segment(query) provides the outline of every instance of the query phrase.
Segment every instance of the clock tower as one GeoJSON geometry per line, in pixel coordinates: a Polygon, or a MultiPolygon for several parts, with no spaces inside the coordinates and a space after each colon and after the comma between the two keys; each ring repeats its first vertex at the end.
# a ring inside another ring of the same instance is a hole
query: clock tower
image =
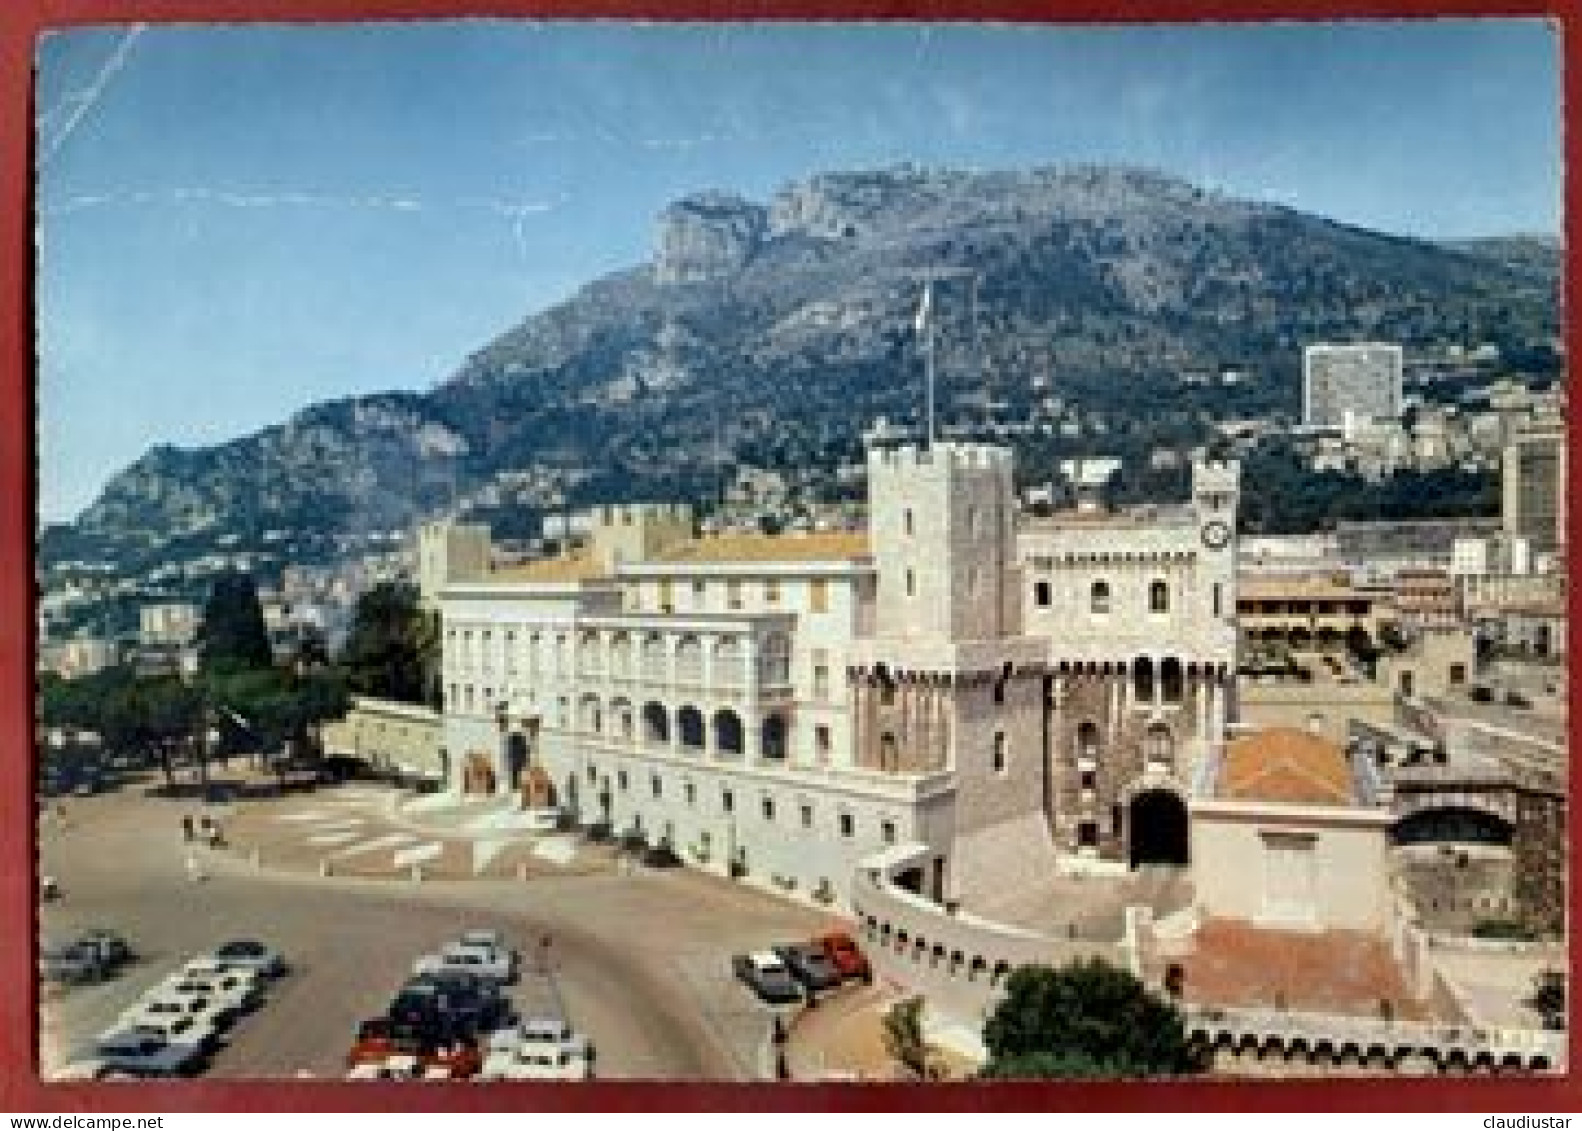
{"type": "Polygon", "coordinates": [[[1198,523],[1200,576],[1210,600],[1210,614],[1213,620],[1236,627],[1236,529],[1239,498],[1240,466],[1235,460],[1200,460],[1194,462],[1192,470],[1192,501],[1198,523]]]}

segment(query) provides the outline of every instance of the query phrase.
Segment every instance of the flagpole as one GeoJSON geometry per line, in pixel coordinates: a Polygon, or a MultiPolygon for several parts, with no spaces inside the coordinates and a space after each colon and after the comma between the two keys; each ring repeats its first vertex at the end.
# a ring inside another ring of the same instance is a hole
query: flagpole
{"type": "Polygon", "coordinates": [[[934,444],[936,431],[935,424],[935,357],[933,320],[930,318],[925,329],[926,405],[927,428],[926,437],[926,446],[931,450],[934,444]]]}

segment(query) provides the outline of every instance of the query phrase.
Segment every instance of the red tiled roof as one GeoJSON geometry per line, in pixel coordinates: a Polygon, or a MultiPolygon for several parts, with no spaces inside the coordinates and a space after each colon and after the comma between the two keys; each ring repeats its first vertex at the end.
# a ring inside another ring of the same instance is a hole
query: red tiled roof
{"type": "Polygon", "coordinates": [[[1296,728],[1273,728],[1235,740],[1227,746],[1217,794],[1228,799],[1323,805],[1350,805],[1354,799],[1350,766],[1343,751],[1335,743],[1296,728]]]}

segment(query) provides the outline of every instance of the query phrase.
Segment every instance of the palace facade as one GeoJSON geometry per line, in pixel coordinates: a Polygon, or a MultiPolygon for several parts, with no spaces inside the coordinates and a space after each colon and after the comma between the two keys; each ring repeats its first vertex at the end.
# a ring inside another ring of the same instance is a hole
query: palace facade
{"type": "Polygon", "coordinates": [[[1195,465],[1190,500],[1120,514],[1093,506],[1039,520],[1018,513],[1009,449],[970,442],[874,443],[868,451],[868,524],[865,531],[696,538],[690,510],[665,504],[600,508],[584,549],[515,569],[479,569],[475,532],[463,532],[450,570],[443,527],[422,536],[443,627],[443,733],[449,788],[460,793],[514,794],[547,775],[553,805],[580,821],[669,848],[686,863],[739,876],[799,898],[847,908],[858,864],[886,855],[909,862],[897,882],[932,900],[951,902],[1042,868],[1188,862],[1188,797],[1224,736],[1236,670],[1235,527],[1239,471],[1233,462],[1195,465]]]}

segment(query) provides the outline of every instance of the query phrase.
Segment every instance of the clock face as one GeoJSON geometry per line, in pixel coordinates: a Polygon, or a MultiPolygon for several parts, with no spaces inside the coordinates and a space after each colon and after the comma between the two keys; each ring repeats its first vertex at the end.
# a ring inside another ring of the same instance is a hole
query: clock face
{"type": "Polygon", "coordinates": [[[1229,543],[1231,536],[1231,529],[1224,521],[1213,520],[1204,524],[1201,533],[1202,540],[1205,546],[1211,549],[1222,549],[1229,543]]]}

